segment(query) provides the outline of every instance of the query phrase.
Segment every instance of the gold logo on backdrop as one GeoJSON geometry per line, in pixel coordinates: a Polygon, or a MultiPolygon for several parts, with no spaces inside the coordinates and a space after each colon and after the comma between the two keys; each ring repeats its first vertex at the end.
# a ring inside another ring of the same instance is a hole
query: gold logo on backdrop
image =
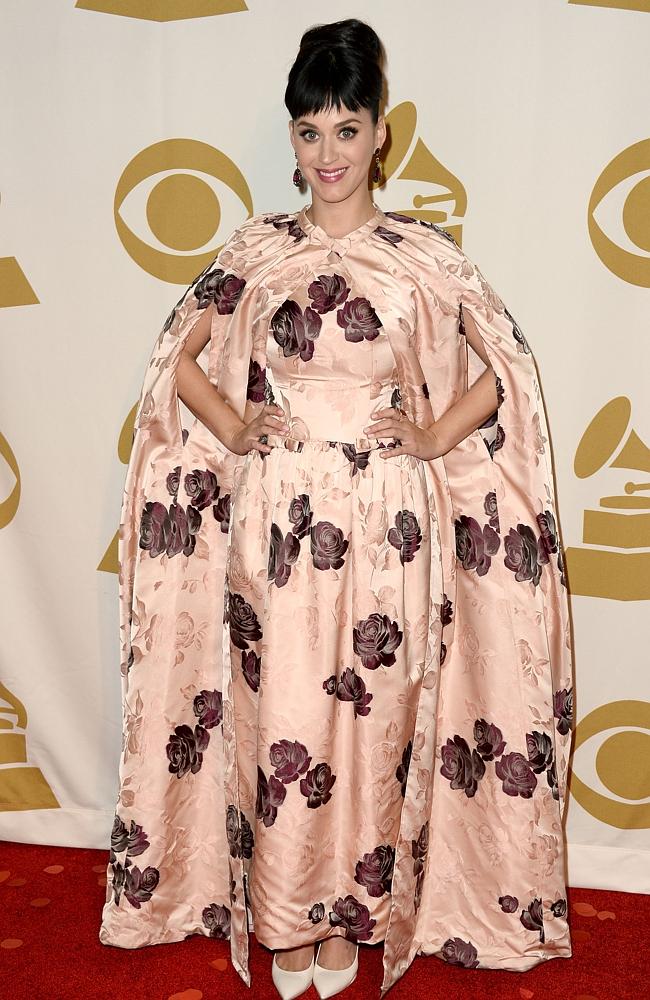
{"type": "Polygon", "coordinates": [[[247,182],[236,164],[221,151],[201,141],[188,139],[167,139],[149,146],[137,154],[125,168],[117,184],[114,202],[114,219],[119,236],[127,252],[145,271],[167,282],[186,285],[212,261],[223,243],[191,254],[216,236],[221,220],[221,204],[218,196],[204,178],[188,171],[202,172],[222,182],[237,196],[250,217],[253,213],[252,197],[247,182]],[[161,243],[178,252],[170,253],[151,246],[134,233],[121,216],[120,210],[127,196],[143,181],[161,172],[167,172],[151,189],[147,198],[146,215],[151,231],[161,243]]]}
{"type": "Polygon", "coordinates": [[[40,302],[15,257],[0,257],[0,307],[20,306],[30,304],[36,304],[40,302]]]}
{"type": "Polygon", "coordinates": [[[620,396],[611,400],[598,411],[583,434],[575,455],[574,472],[580,479],[586,478],[605,468],[632,470],[642,481],[630,480],[623,485],[624,494],[601,497],[598,509],[585,510],[583,521],[583,547],[570,547],[565,552],[571,592],[586,596],[603,597],[615,600],[646,600],[650,597],[650,449],[630,426],[631,406],[628,397],[620,396]]]}
{"type": "Polygon", "coordinates": [[[0,812],[5,812],[30,809],[61,808],[39,768],[27,765],[27,758],[25,730],[27,726],[27,715],[24,705],[0,681],[0,812]]]}
{"type": "Polygon", "coordinates": [[[633,700],[622,700],[603,705],[590,712],[576,727],[570,779],[570,791],[583,808],[601,822],[617,828],[641,830],[650,828],[650,773],[644,765],[650,758],[650,703],[633,700]],[[574,770],[578,749],[594,736],[615,728],[620,730],[604,740],[597,751],[594,764],[596,773],[602,783],[618,799],[612,798],[593,789],[577,777],[574,770]]]}
{"type": "Polygon", "coordinates": [[[0,457],[4,459],[7,465],[15,477],[15,482],[9,494],[4,500],[0,501],[0,529],[5,527],[11,522],[17,511],[20,499],[21,489],[21,481],[20,472],[17,460],[12,449],[4,435],[0,431],[0,457]]]}
{"type": "Polygon", "coordinates": [[[588,227],[593,246],[600,259],[610,271],[627,282],[643,287],[650,287],[650,194],[650,139],[644,139],[630,146],[618,154],[605,168],[597,180],[590,197],[588,209],[588,227]],[[631,246],[644,252],[639,254],[614,242],[603,230],[594,217],[594,211],[603,200],[617,185],[644,171],[644,176],[628,190],[621,212],[621,219],[625,235],[631,246]]]}
{"type": "MultiPolygon", "coordinates": [[[[136,402],[126,417],[119,436],[117,449],[119,461],[127,466],[131,452],[138,403],[136,402]]],[[[117,529],[96,570],[119,574],[118,547],[119,528],[117,529]]]]}
{"type": "Polygon", "coordinates": [[[583,5],[587,6],[629,10],[645,12],[650,12],[650,0],[568,0],[569,4],[583,5]]]}
{"type": "Polygon", "coordinates": [[[246,4],[241,0],[77,0],[76,8],[110,14],[160,22],[166,22],[218,15],[249,10],[246,4]]]}
{"type": "MultiPolygon", "coordinates": [[[[417,116],[416,106],[411,102],[407,101],[398,105],[386,115],[387,139],[383,173],[386,180],[392,177],[405,182],[394,187],[400,197],[412,197],[412,207],[395,210],[441,226],[452,235],[460,247],[462,238],[462,223],[453,221],[464,218],[467,208],[467,193],[459,178],[435,157],[421,138],[416,136],[417,116]],[[422,184],[435,186],[434,191],[426,187],[422,190],[422,184]],[[409,186],[413,194],[408,195],[409,186]]],[[[371,190],[380,186],[372,183],[371,190]]]]}

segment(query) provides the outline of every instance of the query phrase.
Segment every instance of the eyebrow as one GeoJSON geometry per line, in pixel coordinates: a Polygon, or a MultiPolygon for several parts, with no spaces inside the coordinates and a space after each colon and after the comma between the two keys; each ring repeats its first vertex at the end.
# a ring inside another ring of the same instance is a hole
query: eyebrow
{"type": "MultiPolygon", "coordinates": [[[[353,122],[357,122],[361,125],[361,120],[353,117],[347,119],[343,121],[338,122],[335,127],[339,127],[353,122]]],[[[300,119],[296,122],[296,126],[305,125],[310,126],[308,127],[317,128],[313,124],[309,122],[305,119],[300,119]]]]}

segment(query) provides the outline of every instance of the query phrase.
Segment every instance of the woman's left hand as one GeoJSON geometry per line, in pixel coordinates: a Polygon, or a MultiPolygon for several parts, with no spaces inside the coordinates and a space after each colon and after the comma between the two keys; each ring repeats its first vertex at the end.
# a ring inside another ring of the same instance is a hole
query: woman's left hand
{"type": "Polygon", "coordinates": [[[376,418],[374,423],[363,429],[366,436],[373,438],[396,438],[401,444],[380,451],[380,455],[383,459],[403,454],[409,454],[426,461],[436,458],[443,454],[444,450],[435,433],[435,425],[425,429],[418,426],[414,423],[400,410],[390,406],[374,411],[370,416],[376,418]]]}

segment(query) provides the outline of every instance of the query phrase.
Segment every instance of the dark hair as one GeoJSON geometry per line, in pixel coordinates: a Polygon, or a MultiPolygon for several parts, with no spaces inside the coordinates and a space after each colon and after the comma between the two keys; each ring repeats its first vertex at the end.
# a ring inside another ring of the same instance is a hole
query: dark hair
{"type": "Polygon", "coordinates": [[[377,123],[382,92],[384,51],[379,37],[369,25],[357,19],[348,19],[309,28],[302,36],[299,51],[289,74],[285,95],[285,104],[293,120],[309,113],[323,111],[335,106],[340,110],[342,105],[354,111],[364,108],[370,109],[373,123],[377,123]]]}

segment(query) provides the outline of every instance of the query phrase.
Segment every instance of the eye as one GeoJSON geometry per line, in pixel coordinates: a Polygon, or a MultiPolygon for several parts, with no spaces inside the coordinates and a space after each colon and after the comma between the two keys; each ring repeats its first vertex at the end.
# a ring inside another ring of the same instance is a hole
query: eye
{"type": "Polygon", "coordinates": [[[351,138],[355,135],[357,134],[358,130],[352,127],[346,127],[340,131],[342,135],[345,131],[345,133],[349,133],[349,137],[351,138]]]}
{"type": "Polygon", "coordinates": [[[141,268],[163,281],[186,285],[214,259],[227,234],[253,213],[251,194],[246,180],[235,163],[217,148],[196,140],[176,139],[162,141],[140,151],[126,166],[117,183],[114,201],[114,220],[118,234],[126,251],[141,268]]]}
{"type": "MultiPolygon", "coordinates": [[[[317,133],[315,131],[311,130],[305,130],[300,132],[301,137],[306,138],[310,135],[314,135],[314,137],[317,133]]],[[[307,141],[312,141],[308,139],[307,141]]]]}
{"type": "Polygon", "coordinates": [[[650,825],[650,781],[642,765],[650,752],[650,706],[645,702],[631,700],[608,703],[595,709],[579,722],[576,728],[573,760],[571,764],[570,789],[573,796],[587,812],[603,823],[619,829],[648,829],[650,825]],[[582,778],[578,777],[578,768],[582,773],[582,778]]]}

